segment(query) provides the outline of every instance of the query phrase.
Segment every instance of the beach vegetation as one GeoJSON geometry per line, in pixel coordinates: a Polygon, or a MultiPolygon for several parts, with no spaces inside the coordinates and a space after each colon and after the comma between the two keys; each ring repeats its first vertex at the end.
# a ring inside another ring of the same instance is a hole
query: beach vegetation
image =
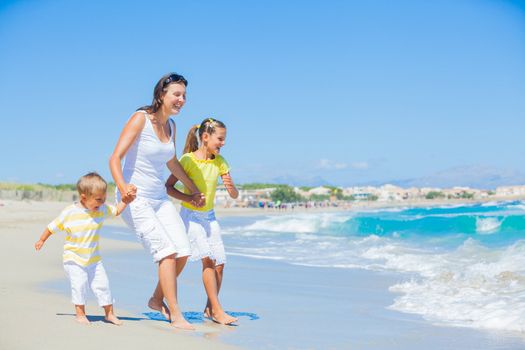
{"type": "MultiPolygon", "coordinates": [[[[0,182],[0,190],[25,191],[29,192],[54,191],[60,191],[58,192],[67,191],[77,191],[76,184],[60,184],[54,185],[42,183],[30,184],[25,184],[4,182],[0,182]]],[[[107,193],[114,193],[115,189],[115,182],[108,182],[107,193]]]]}
{"type": "Polygon", "coordinates": [[[295,191],[293,187],[285,185],[280,185],[280,187],[275,189],[271,194],[271,199],[275,202],[280,201],[281,203],[285,203],[304,202],[305,198],[295,191]]]}
{"type": "Polygon", "coordinates": [[[425,199],[430,199],[445,198],[445,194],[443,192],[439,191],[430,191],[425,195],[425,199]]]}
{"type": "Polygon", "coordinates": [[[474,197],[474,193],[472,193],[464,191],[460,194],[459,194],[458,198],[465,199],[473,199],[474,197]]]}
{"type": "Polygon", "coordinates": [[[367,196],[367,200],[372,201],[376,201],[380,198],[377,195],[371,194],[367,196]]]}
{"type": "Polygon", "coordinates": [[[65,191],[63,190],[70,191],[76,191],[76,184],[63,184],[53,185],[41,183],[37,183],[37,185],[41,186],[44,188],[48,189],[52,189],[60,191],[65,191]]]}

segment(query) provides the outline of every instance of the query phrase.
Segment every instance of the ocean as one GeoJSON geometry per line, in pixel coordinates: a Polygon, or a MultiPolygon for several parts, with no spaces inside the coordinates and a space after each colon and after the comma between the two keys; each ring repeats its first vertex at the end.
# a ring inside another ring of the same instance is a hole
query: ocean
{"type": "Polygon", "coordinates": [[[388,308],[402,312],[417,314],[434,323],[483,329],[524,332],[525,328],[525,203],[520,201],[420,208],[401,208],[353,212],[321,213],[314,212],[262,218],[245,225],[225,225],[224,238],[229,254],[259,259],[276,260],[290,264],[316,267],[398,272],[405,276],[403,281],[390,286],[388,290],[395,294],[395,300],[388,308]]]}

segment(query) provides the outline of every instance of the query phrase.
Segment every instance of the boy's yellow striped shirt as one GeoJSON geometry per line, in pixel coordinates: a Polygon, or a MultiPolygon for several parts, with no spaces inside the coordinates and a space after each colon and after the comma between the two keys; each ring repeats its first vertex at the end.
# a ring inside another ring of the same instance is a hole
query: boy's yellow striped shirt
{"type": "Polygon", "coordinates": [[[116,207],[104,204],[96,211],[90,211],[80,206],[80,204],[75,203],[65,208],[58,217],[49,224],[47,229],[54,234],[61,231],[66,233],[63,258],[63,262],[72,262],[85,267],[95,263],[101,260],[99,249],[99,231],[102,226],[105,219],[116,215],[116,207]]]}

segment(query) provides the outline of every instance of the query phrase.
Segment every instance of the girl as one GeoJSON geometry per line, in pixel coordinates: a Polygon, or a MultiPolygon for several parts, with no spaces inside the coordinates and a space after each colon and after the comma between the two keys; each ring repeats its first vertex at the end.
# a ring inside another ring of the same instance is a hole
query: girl
{"type": "Polygon", "coordinates": [[[172,202],[168,198],[164,184],[164,174],[166,166],[189,190],[188,198],[197,206],[203,204],[203,199],[197,188],[184,171],[176,158],[175,145],[175,124],[169,116],[178,114],[185,103],[187,81],[183,76],[172,73],[162,77],[155,86],[152,104],[141,108],[131,116],[121,134],[110,160],[110,169],[117,187],[117,197],[125,201],[130,194],[130,186],[135,185],[137,189],[136,199],[127,207],[122,216],[127,225],[134,230],[146,250],[149,250],[158,266],[158,283],[148,303],[148,307],[162,312],[175,328],[194,329],[192,325],[185,320],[179,308],[176,297],[176,278],[182,270],[191,251],[184,224],[172,202]],[[125,157],[124,165],[121,169],[121,161],[125,157]],[[168,303],[164,305],[164,297],[168,303]]]}
{"type": "Polygon", "coordinates": [[[199,208],[190,202],[196,200],[190,194],[195,192],[185,185],[184,194],[173,187],[178,180],[177,176],[171,175],[166,183],[168,194],[182,201],[181,215],[186,227],[191,247],[191,260],[202,259],[202,276],[205,289],[208,299],[204,311],[204,315],[221,324],[230,324],[238,320],[225,313],[219,301],[218,296],[222,281],[224,266],[226,258],[219,225],[215,217],[213,207],[218,178],[220,176],[231,198],[238,198],[238,192],[229,173],[229,167],[225,160],[219,153],[225,143],[226,135],[226,126],[221,122],[212,118],[207,118],[199,125],[192,127],[188,134],[183,156],[179,160],[184,170],[197,186],[199,191],[203,192],[206,199],[206,204],[199,208]]]}

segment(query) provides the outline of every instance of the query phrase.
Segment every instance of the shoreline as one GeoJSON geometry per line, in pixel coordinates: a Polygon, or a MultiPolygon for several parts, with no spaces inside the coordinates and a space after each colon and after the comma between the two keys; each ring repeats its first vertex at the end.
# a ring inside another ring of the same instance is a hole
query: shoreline
{"type": "MultiPolygon", "coordinates": [[[[216,206],[214,209],[218,217],[270,216],[300,213],[344,212],[346,211],[375,210],[399,208],[406,208],[429,207],[450,206],[471,205],[495,202],[520,201],[525,201],[525,196],[514,196],[512,197],[494,197],[482,199],[454,199],[438,200],[440,199],[426,200],[382,201],[355,201],[336,206],[320,206],[307,208],[301,207],[296,207],[293,209],[259,208],[249,207],[226,207],[216,206]]],[[[71,201],[35,200],[25,200],[4,199],[0,198],[0,210],[8,212],[11,212],[9,208],[14,207],[30,208],[38,212],[56,210],[56,215],[71,201]]],[[[113,225],[124,225],[120,218],[110,219],[106,224],[113,225]]],[[[178,209],[180,206],[180,201],[173,200],[178,209]]],[[[28,219],[23,215],[19,215],[20,218],[28,219]]],[[[48,220],[52,220],[51,216],[48,220]]]]}

